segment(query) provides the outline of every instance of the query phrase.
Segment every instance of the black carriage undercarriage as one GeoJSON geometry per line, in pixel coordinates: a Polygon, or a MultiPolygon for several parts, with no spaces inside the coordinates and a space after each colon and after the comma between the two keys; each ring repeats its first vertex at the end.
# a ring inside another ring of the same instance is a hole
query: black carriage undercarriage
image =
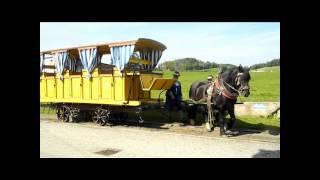
{"type": "Polygon", "coordinates": [[[129,106],[113,106],[105,105],[89,104],[61,103],[56,104],[51,104],[50,106],[56,108],[57,119],[66,122],[77,122],[81,121],[92,120],[93,122],[102,126],[107,125],[111,126],[113,121],[128,121],[128,110],[134,111],[136,115],[136,119],[138,123],[143,123],[143,119],[141,115],[143,110],[146,110],[146,107],[142,106],[135,107],[129,106]]]}

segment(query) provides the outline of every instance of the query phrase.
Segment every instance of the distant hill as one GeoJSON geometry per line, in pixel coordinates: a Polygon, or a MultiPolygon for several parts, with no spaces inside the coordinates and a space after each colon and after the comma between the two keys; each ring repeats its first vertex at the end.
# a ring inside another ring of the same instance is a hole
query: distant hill
{"type": "MultiPolygon", "coordinates": [[[[226,69],[236,67],[236,65],[230,64],[219,64],[214,62],[204,61],[194,58],[181,58],[183,59],[178,59],[164,62],[164,63],[159,64],[158,68],[156,70],[184,71],[185,71],[206,70],[211,68],[226,69]]],[[[251,69],[256,69],[266,67],[279,66],[280,64],[280,59],[275,59],[264,63],[256,64],[251,66],[250,65],[251,69]]]]}
{"type": "Polygon", "coordinates": [[[265,63],[255,64],[251,66],[250,65],[251,69],[257,69],[267,67],[280,66],[280,59],[274,59],[265,63]]]}
{"type": "Polygon", "coordinates": [[[275,66],[271,67],[266,67],[255,69],[252,71],[259,72],[276,72],[280,71],[280,66],[275,66]]]}
{"type": "Polygon", "coordinates": [[[199,60],[195,58],[182,58],[184,59],[179,59],[163,62],[165,63],[162,63],[158,66],[158,70],[165,70],[176,71],[174,70],[181,71],[186,71],[199,70],[203,70],[213,68],[228,68],[235,67],[235,65],[229,64],[218,64],[214,62],[205,61],[199,60]]]}

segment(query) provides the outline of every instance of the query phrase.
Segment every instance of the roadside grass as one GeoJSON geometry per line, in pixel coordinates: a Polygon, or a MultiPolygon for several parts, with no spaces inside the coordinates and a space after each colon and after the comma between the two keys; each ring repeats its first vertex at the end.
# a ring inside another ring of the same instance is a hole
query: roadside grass
{"type": "Polygon", "coordinates": [[[262,131],[269,131],[270,134],[277,135],[280,133],[280,119],[266,117],[248,116],[236,116],[237,120],[235,126],[235,127],[241,129],[250,129],[262,131]]]}
{"type": "Polygon", "coordinates": [[[40,114],[56,114],[56,112],[55,108],[53,108],[49,106],[44,104],[45,105],[40,105],[40,114]]]}

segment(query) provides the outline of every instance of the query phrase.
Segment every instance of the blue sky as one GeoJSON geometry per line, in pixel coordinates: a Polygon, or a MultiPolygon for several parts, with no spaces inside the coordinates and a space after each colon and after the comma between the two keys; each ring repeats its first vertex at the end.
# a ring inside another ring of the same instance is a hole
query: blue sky
{"type": "Polygon", "coordinates": [[[40,23],[40,50],[48,50],[52,49],[85,45],[98,43],[119,41],[134,40],[138,38],[150,38],[158,41],[166,45],[167,49],[161,58],[160,62],[175,59],[187,57],[191,57],[206,61],[222,63],[249,65],[265,62],[275,58],[280,58],[280,23],[271,22],[259,23],[250,22],[246,23],[239,22],[237,23],[217,23],[209,22],[205,23],[195,22],[186,23],[176,22],[153,22],[143,22],[119,23],[115,22],[105,23],[53,23],[40,23]]]}

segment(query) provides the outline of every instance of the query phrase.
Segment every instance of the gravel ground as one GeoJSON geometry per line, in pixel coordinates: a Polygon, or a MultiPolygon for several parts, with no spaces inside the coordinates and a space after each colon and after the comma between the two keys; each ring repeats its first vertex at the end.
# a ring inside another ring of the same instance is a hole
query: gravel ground
{"type": "Polygon", "coordinates": [[[91,123],[64,123],[42,117],[40,121],[40,157],[63,157],[114,158],[123,158],[166,157],[189,158],[195,157],[206,158],[250,158],[254,157],[259,158],[280,158],[280,135],[276,136],[270,135],[266,133],[243,135],[238,137],[228,138],[222,138],[215,135],[218,130],[212,133],[204,133],[203,128],[180,127],[177,125],[164,125],[163,129],[131,126],[127,127],[123,125],[108,127],[101,127],[91,123]]]}

